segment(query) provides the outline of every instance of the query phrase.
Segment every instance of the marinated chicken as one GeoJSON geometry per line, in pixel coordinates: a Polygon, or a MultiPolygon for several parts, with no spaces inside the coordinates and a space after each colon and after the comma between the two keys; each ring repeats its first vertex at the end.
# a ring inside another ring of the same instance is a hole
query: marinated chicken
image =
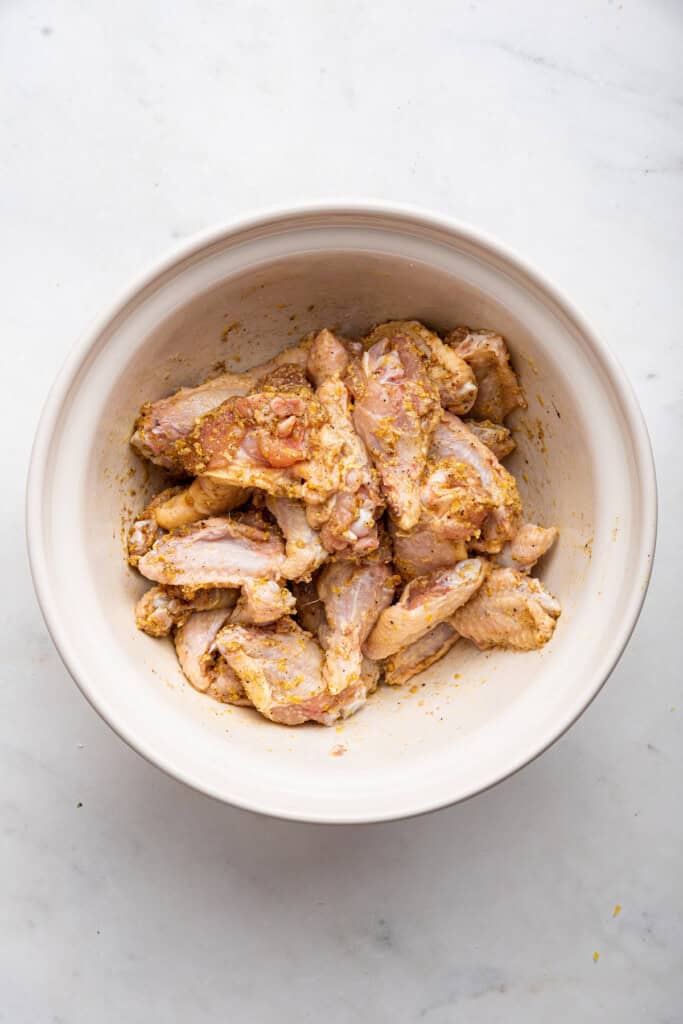
{"type": "Polygon", "coordinates": [[[433,434],[420,490],[421,509],[419,523],[411,530],[402,530],[390,515],[390,529],[394,542],[395,561],[399,572],[406,579],[430,573],[465,558],[468,546],[478,551],[489,553],[500,551],[507,540],[516,534],[521,508],[515,480],[499,462],[491,448],[453,414],[445,413],[433,434]]]}
{"type": "Polygon", "coordinates": [[[156,518],[156,510],[182,492],[183,488],[177,487],[171,487],[160,492],[134,520],[129,528],[127,536],[127,554],[129,564],[136,567],[140,558],[148,552],[156,541],[164,534],[156,518]]]}
{"type": "Polygon", "coordinates": [[[295,497],[301,493],[301,465],[311,459],[317,450],[319,432],[325,419],[325,413],[315,397],[302,369],[291,364],[284,364],[257,383],[258,390],[246,396],[229,399],[197,421],[190,433],[174,445],[175,457],[186,473],[209,478],[239,487],[256,487],[270,494],[295,497]]]}
{"type": "Polygon", "coordinates": [[[543,646],[552,636],[561,610],[559,603],[543,586],[539,580],[530,577],[514,569],[496,568],[491,571],[479,592],[453,615],[450,622],[457,632],[471,641],[481,649],[498,646],[528,651],[543,646]]]}
{"type": "Polygon", "coordinates": [[[427,374],[417,349],[407,336],[398,334],[375,342],[353,365],[353,371],[348,378],[355,400],[353,415],[354,426],[367,448],[379,474],[386,501],[399,527],[405,531],[416,525],[420,515],[420,482],[426,462],[431,437],[441,417],[442,412],[437,389],[427,374]]]}
{"type": "Polygon", "coordinates": [[[453,565],[467,557],[467,547],[463,542],[439,535],[428,525],[421,523],[411,531],[400,531],[393,522],[389,520],[389,531],[393,544],[395,568],[404,580],[409,581],[417,577],[431,574],[436,571],[453,565]]]}
{"type": "Polygon", "coordinates": [[[516,446],[505,417],[526,404],[503,338],[493,332],[456,328],[444,338],[415,320],[391,320],[373,327],[361,340],[344,338],[325,328],[282,352],[275,359],[240,374],[227,373],[142,406],[131,441],[137,452],[181,480],[152,499],[129,528],[127,561],[154,584],[135,605],[136,626],[153,637],[173,636],[180,667],[192,687],[218,701],[244,706],[276,723],[293,726],[309,722],[329,725],[360,710],[380,682],[400,686],[442,658],[453,646],[504,647],[531,651],[551,639],[560,611],[559,603],[530,573],[559,536],[556,527],[524,522],[516,480],[500,463],[516,446]]]}
{"type": "Polygon", "coordinates": [[[341,376],[347,369],[353,349],[325,329],[315,339],[310,349],[308,369],[317,386],[316,396],[327,417],[319,432],[317,452],[305,470],[306,482],[302,496],[307,504],[309,523],[320,531],[321,543],[329,553],[345,551],[349,554],[361,555],[377,548],[379,542],[376,522],[384,510],[378,477],[365,445],[354,428],[349,391],[341,376]]]}
{"type": "Polygon", "coordinates": [[[451,568],[411,581],[405,588],[398,602],[383,611],[365,643],[364,651],[367,656],[375,660],[385,659],[420,639],[433,627],[452,616],[456,609],[467,602],[482,584],[488,568],[481,559],[475,558],[461,561],[451,568]]]}
{"type": "Polygon", "coordinates": [[[319,535],[308,523],[305,506],[300,502],[290,498],[267,496],[266,506],[276,520],[285,538],[286,550],[286,560],[281,569],[281,575],[288,580],[298,580],[309,578],[312,572],[320,566],[328,557],[326,549],[322,545],[319,535]]]}
{"type": "Polygon", "coordinates": [[[219,653],[215,644],[216,636],[229,617],[229,611],[225,609],[219,609],[212,611],[200,611],[193,614],[175,632],[175,646],[180,665],[185,676],[194,688],[209,695],[222,702],[246,706],[251,704],[238,677],[219,653]]]}
{"type": "Polygon", "coordinates": [[[521,515],[521,504],[515,479],[500,463],[490,448],[485,444],[457,417],[446,412],[434,433],[430,450],[430,458],[435,462],[454,459],[462,465],[469,466],[476,474],[491,503],[490,510],[481,523],[481,529],[473,537],[471,545],[477,551],[496,554],[517,532],[521,515]]]}
{"type": "Polygon", "coordinates": [[[491,450],[497,459],[501,461],[514,451],[517,446],[510,430],[502,424],[498,424],[488,420],[463,419],[463,423],[473,434],[491,450]]]}
{"type": "Polygon", "coordinates": [[[420,638],[389,657],[384,663],[383,680],[389,685],[402,685],[415,675],[420,673],[442,658],[451,648],[459,638],[459,635],[449,622],[445,621],[431,629],[420,638]]]}
{"type": "Polygon", "coordinates": [[[295,610],[296,604],[295,598],[288,588],[279,584],[275,579],[245,580],[242,585],[241,592],[230,621],[234,623],[238,623],[259,625],[272,623],[295,610]]]}
{"type": "Polygon", "coordinates": [[[228,517],[224,518],[214,517],[163,535],[138,562],[138,570],[150,580],[160,583],[192,588],[213,587],[239,587],[246,581],[265,579],[276,579],[281,576],[285,558],[284,542],[277,530],[228,517]]]}
{"type": "Polygon", "coordinates": [[[249,490],[232,484],[201,476],[194,479],[191,484],[184,488],[177,489],[177,492],[155,507],[153,511],[158,526],[167,531],[216,515],[222,515],[245,503],[249,496],[249,490]]]}
{"type": "Polygon", "coordinates": [[[517,407],[526,408],[526,401],[516,376],[510,364],[509,352],[502,337],[490,331],[472,331],[466,327],[458,327],[446,337],[446,343],[454,347],[455,351],[472,369],[476,378],[477,390],[476,399],[470,409],[471,415],[476,419],[501,423],[517,407]]]}
{"type": "Polygon", "coordinates": [[[200,589],[188,594],[182,587],[157,585],[150,588],[139,600],[135,609],[135,617],[137,628],[153,637],[169,636],[174,627],[181,626],[194,612],[220,609],[232,610],[236,604],[238,591],[230,589],[200,589]]]}
{"type": "Polygon", "coordinates": [[[288,725],[297,725],[309,720],[328,725],[358,709],[366,698],[366,685],[361,679],[337,696],[330,695],[323,678],[323,655],[319,644],[290,618],[284,618],[272,626],[259,629],[232,625],[225,626],[217,636],[216,645],[219,652],[238,677],[249,699],[260,713],[275,722],[288,725]]]}
{"type": "Polygon", "coordinates": [[[474,371],[460,355],[445,343],[433,332],[417,321],[391,321],[377,326],[363,340],[364,345],[369,348],[384,339],[391,340],[400,336],[410,340],[423,359],[427,375],[438,390],[442,407],[458,414],[466,413],[472,408],[477,396],[477,387],[474,371]]]}
{"type": "Polygon", "coordinates": [[[318,637],[325,652],[323,678],[330,693],[337,695],[361,678],[363,663],[363,644],[383,610],[391,604],[394,595],[395,581],[389,564],[380,557],[370,557],[360,561],[342,560],[332,562],[323,568],[317,580],[317,591],[324,608],[325,620],[318,630],[318,637]]]}
{"type": "Polygon", "coordinates": [[[528,522],[522,526],[509,543],[505,547],[497,559],[499,563],[528,572],[535,566],[538,561],[554,544],[558,536],[558,531],[556,527],[544,528],[528,522]]]}
{"type": "Polygon", "coordinates": [[[225,372],[194,388],[183,387],[170,396],[154,402],[147,402],[142,407],[134,428],[131,443],[141,455],[158,465],[175,472],[183,472],[183,467],[177,458],[176,447],[178,442],[190,433],[198,419],[215,409],[230,398],[249,394],[253,389],[257,380],[271,372],[284,363],[305,366],[308,356],[307,345],[303,344],[285,349],[273,360],[240,374],[225,372]]]}

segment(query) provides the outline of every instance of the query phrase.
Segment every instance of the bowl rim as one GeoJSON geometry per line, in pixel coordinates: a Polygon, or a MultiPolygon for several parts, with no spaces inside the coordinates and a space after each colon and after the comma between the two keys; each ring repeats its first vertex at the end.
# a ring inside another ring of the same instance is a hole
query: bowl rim
{"type": "Polygon", "coordinates": [[[491,235],[460,220],[410,204],[375,200],[320,199],[316,201],[267,207],[229,220],[217,226],[195,233],[141,271],[82,333],[69,352],[46,397],[34,437],[27,478],[25,516],[29,565],[37,599],[49,634],[67,671],[91,706],[125,743],[157,768],[203,794],[240,809],[297,822],[319,824],[366,824],[420,816],[467,800],[501,783],[535,760],[565,734],[590,705],[612,673],[630,639],[642,609],[651,578],[657,536],[657,488],[654,458],[644,417],[629,378],[614,354],[566,294],[528,261],[491,235]],[[514,268],[543,295],[550,298],[587,341],[619,400],[632,443],[643,513],[638,570],[633,573],[635,599],[612,640],[583,705],[566,716],[519,761],[500,770],[491,781],[450,799],[440,798],[419,808],[399,812],[326,815],[279,809],[275,800],[272,806],[234,794],[221,793],[139,742],[122,721],[114,721],[98,701],[97,689],[78,668],[78,654],[63,624],[63,618],[54,594],[43,538],[42,519],[47,462],[58,418],[74,382],[97,341],[123,310],[170,270],[209,247],[254,229],[275,229],[286,221],[325,216],[355,218],[369,216],[388,218],[397,228],[410,226],[441,231],[514,268]]]}

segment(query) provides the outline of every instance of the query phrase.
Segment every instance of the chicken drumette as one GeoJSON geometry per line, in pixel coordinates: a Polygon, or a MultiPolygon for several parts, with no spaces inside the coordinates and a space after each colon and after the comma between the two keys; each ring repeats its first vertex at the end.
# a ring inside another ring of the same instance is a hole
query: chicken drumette
{"type": "Polygon", "coordinates": [[[395,587],[395,579],[388,561],[380,552],[379,556],[371,556],[360,561],[341,560],[330,563],[321,570],[317,580],[317,592],[322,602],[325,618],[318,630],[319,639],[326,653],[322,676],[331,694],[337,694],[359,681],[369,666],[364,666],[363,645],[381,613],[392,603],[395,587]]]}
{"type": "Polygon", "coordinates": [[[315,339],[310,349],[308,369],[317,386],[316,397],[326,414],[326,419],[319,432],[316,453],[305,469],[306,482],[303,492],[310,524],[320,531],[321,542],[327,551],[361,555],[377,548],[379,542],[376,521],[382,513],[384,506],[380,493],[379,480],[364,443],[357,433],[352,419],[350,395],[342,376],[347,370],[350,357],[356,354],[359,347],[338,338],[325,329],[315,339]]]}
{"type": "Polygon", "coordinates": [[[381,479],[385,499],[400,529],[407,530],[415,526],[420,516],[420,483],[432,434],[441,416],[438,390],[427,374],[418,350],[408,337],[401,333],[379,340],[363,353],[363,357],[349,366],[348,378],[355,400],[353,423],[368,449],[381,479]]]}

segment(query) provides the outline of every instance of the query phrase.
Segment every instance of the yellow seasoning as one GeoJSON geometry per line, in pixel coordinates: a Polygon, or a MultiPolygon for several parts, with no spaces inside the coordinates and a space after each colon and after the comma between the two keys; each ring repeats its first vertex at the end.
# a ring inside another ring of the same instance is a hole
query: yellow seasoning
{"type": "Polygon", "coordinates": [[[622,908],[620,904],[616,904],[613,911],[613,917],[617,917],[621,911],[622,908]]]}
{"type": "Polygon", "coordinates": [[[595,951],[593,954],[593,961],[597,963],[599,960],[600,956],[599,952],[595,951]]]}

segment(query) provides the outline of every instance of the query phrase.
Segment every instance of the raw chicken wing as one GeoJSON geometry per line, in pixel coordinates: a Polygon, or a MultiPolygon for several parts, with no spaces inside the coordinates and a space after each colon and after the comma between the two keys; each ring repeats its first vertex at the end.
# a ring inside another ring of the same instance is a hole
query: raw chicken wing
{"type": "Polygon", "coordinates": [[[226,589],[211,589],[200,590],[189,596],[181,587],[157,585],[151,588],[141,597],[136,606],[135,615],[137,628],[151,636],[157,637],[168,636],[174,626],[182,624],[196,611],[227,609],[224,618],[234,606],[237,598],[237,591],[226,589]]]}
{"type": "Polygon", "coordinates": [[[163,532],[156,519],[156,509],[164,505],[167,501],[182,492],[183,488],[173,487],[164,490],[154,497],[142,512],[135,519],[129,529],[127,540],[127,552],[129,565],[137,566],[139,559],[150,550],[154,543],[162,536],[163,532]]]}
{"type": "Polygon", "coordinates": [[[401,649],[384,662],[384,681],[390,685],[402,685],[415,675],[423,671],[444,656],[459,638],[459,635],[449,623],[445,621],[436,626],[415,642],[401,649]]]}
{"type": "Polygon", "coordinates": [[[216,409],[200,419],[188,436],[176,444],[176,453],[186,472],[196,475],[206,475],[216,480],[242,487],[257,487],[275,495],[296,496],[301,492],[299,465],[313,457],[317,444],[317,434],[324,420],[324,412],[315,398],[301,369],[285,363],[262,381],[259,390],[245,397],[229,399],[216,409]]]}
{"type": "Polygon", "coordinates": [[[467,557],[466,545],[462,542],[438,535],[431,527],[421,522],[412,531],[400,531],[390,519],[389,530],[393,544],[395,566],[402,578],[408,581],[416,577],[428,575],[438,570],[452,566],[467,557]]]}
{"type": "Polygon", "coordinates": [[[245,580],[242,585],[241,594],[234,611],[230,619],[231,623],[260,625],[272,623],[294,611],[296,602],[294,597],[287,588],[282,586],[274,580],[259,579],[257,580],[245,580]]]}
{"type": "Polygon", "coordinates": [[[446,413],[434,433],[429,455],[432,461],[451,457],[475,470],[491,502],[491,509],[482,523],[480,537],[468,545],[475,550],[494,554],[501,550],[505,542],[513,537],[517,531],[521,512],[521,505],[515,479],[499,462],[491,450],[465,426],[457,416],[446,413]]]}
{"type": "Polygon", "coordinates": [[[393,598],[395,583],[390,566],[383,559],[370,557],[359,562],[342,560],[331,563],[323,568],[317,579],[317,591],[324,605],[326,620],[319,633],[321,643],[326,652],[323,674],[323,678],[331,694],[338,694],[361,679],[363,657],[361,648],[381,612],[390,605],[393,598]]]}
{"type": "Polygon", "coordinates": [[[286,560],[280,572],[285,579],[298,580],[309,577],[327,558],[327,552],[322,545],[318,534],[308,523],[305,506],[300,502],[290,498],[269,496],[266,501],[266,506],[276,520],[285,538],[286,546],[286,560]]]}
{"type": "Polygon", "coordinates": [[[323,656],[320,648],[313,638],[290,619],[282,619],[273,626],[257,628],[229,625],[223,628],[217,638],[217,648],[239,678],[247,695],[259,712],[272,721],[288,725],[298,725],[310,720],[331,724],[345,712],[356,709],[358,701],[366,699],[361,687],[351,688],[352,692],[334,697],[328,692],[322,677],[323,656]]]}
{"type": "Polygon", "coordinates": [[[356,402],[353,414],[354,425],[367,447],[380,476],[386,499],[400,529],[408,530],[415,526],[420,516],[420,502],[419,487],[432,433],[441,416],[438,391],[425,372],[421,359],[413,343],[401,334],[394,338],[380,340],[365,352],[349,378],[356,402]]]}
{"type": "Polygon", "coordinates": [[[499,464],[491,451],[453,415],[446,414],[434,433],[420,492],[421,502],[421,516],[418,525],[409,531],[402,530],[390,519],[396,565],[403,578],[409,579],[450,566],[465,558],[467,545],[477,548],[481,543],[481,533],[485,531],[485,550],[503,547],[504,540],[515,531],[518,519],[518,499],[514,478],[499,464]]]}
{"type": "Polygon", "coordinates": [[[497,459],[501,461],[514,451],[516,444],[509,429],[503,425],[487,420],[464,419],[463,423],[471,432],[491,450],[497,459]]]}
{"type": "Polygon", "coordinates": [[[528,572],[545,553],[550,549],[560,533],[556,527],[545,528],[528,522],[522,526],[510,543],[506,545],[498,560],[502,564],[528,572]]]}
{"type": "Polygon", "coordinates": [[[429,528],[435,535],[464,543],[479,535],[481,526],[493,507],[493,502],[489,493],[483,485],[479,473],[470,463],[461,461],[457,456],[450,456],[428,461],[421,490],[422,514],[419,526],[429,528]]]}
{"type": "Polygon", "coordinates": [[[508,647],[520,650],[531,650],[543,646],[552,636],[561,609],[556,599],[548,593],[540,582],[514,569],[504,568],[494,568],[477,594],[465,605],[457,610],[450,620],[457,632],[474,642],[480,649],[496,646],[508,647]]]}
{"type": "Polygon", "coordinates": [[[360,343],[342,339],[327,329],[323,329],[315,337],[308,352],[307,372],[317,388],[326,380],[333,376],[344,377],[348,368],[350,358],[360,356],[362,352],[362,347],[360,343]]]}
{"type": "Polygon", "coordinates": [[[194,613],[175,633],[175,647],[183,673],[194,688],[209,695],[222,702],[240,705],[251,705],[238,677],[221,656],[215,645],[216,636],[225,623],[230,611],[225,608],[212,611],[203,611],[194,613]]]}
{"type": "Polygon", "coordinates": [[[138,562],[139,571],[146,577],[157,582],[195,588],[204,587],[239,587],[246,581],[264,579],[278,579],[281,575],[285,557],[283,542],[275,528],[260,527],[236,518],[211,518],[165,535],[138,562]]]}
{"type": "Polygon", "coordinates": [[[516,407],[526,408],[527,404],[516,376],[510,364],[509,352],[502,337],[490,331],[472,331],[464,326],[451,332],[446,338],[446,342],[454,347],[457,354],[470,365],[475,375],[478,388],[476,400],[471,409],[471,414],[475,419],[486,420],[501,423],[516,407]]]}
{"type": "Polygon", "coordinates": [[[322,544],[328,552],[346,551],[360,555],[376,549],[379,542],[376,522],[383,510],[378,479],[365,445],[357,433],[352,420],[349,391],[339,375],[340,369],[348,365],[347,347],[329,331],[322,331],[315,340],[310,351],[309,372],[314,375],[317,385],[316,396],[328,418],[319,431],[317,453],[305,469],[306,483],[302,494],[308,506],[309,522],[320,531],[322,544]]]}
{"type": "Polygon", "coordinates": [[[365,644],[364,651],[367,656],[376,660],[388,658],[402,648],[414,643],[441,622],[452,616],[456,609],[468,601],[483,582],[487,567],[481,559],[467,559],[450,568],[426,577],[417,578],[407,585],[397,603],[383,611],[365,644]]]}
{"type": "Polygon", "coordinates": [[[229,398],[249,394],[258,379],[284,363],[294,364],[305,368],[308,353],[306,344],[287,348],[272,360],[241,374],[227,372],[219,375],[194,388],[183,387],[167,398],[143,404],[130,442],[142,456],[165,468],[182,473],[182,467],[177,458],[176,443],[193,429],[196,420],[219,406],[229,398]]]}
{"type": "Polygon", "coordinates": [[[177,492],[155,508],[154,515],[159,526],[168,531],[200,520],[208,517],[223,514],[245,503],[250,495],[249,490],[205,477],[197,477],[191,484],[177,492]]]}
{"type": "Polygon", "coordinates": [[[391,321],[378,325],[362,340],[368,348],[383,339],[393,339],[399,334],[409,339],[423,358],[428,376],[438,390],[442,406],[458,414],[466,413],[472,406],[477,396],[477,387],[473,370],[453,349],[448,346],[433,332],[417,321],[391,321]]]}

